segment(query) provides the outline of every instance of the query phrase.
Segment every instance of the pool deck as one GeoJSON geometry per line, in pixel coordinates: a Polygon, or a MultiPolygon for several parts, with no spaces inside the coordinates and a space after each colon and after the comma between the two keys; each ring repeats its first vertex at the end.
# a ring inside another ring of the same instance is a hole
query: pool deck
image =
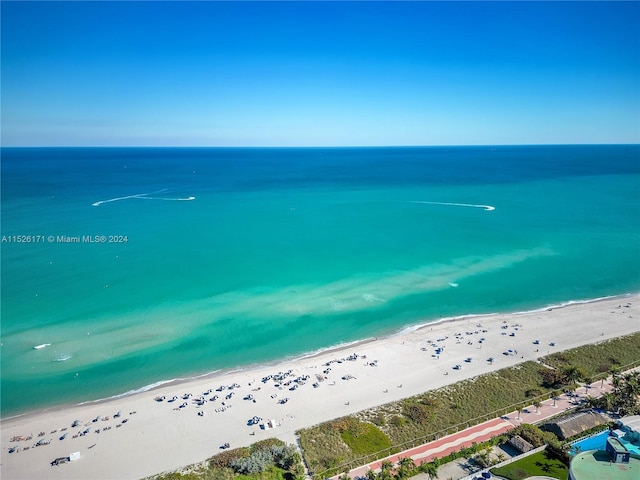
{"type": "Polygon", "coordinates": [[[631,458],[629,463],[613,463],[609,461],[609,453],[602,451],[588,451],[577,454],[571,462],[571,473],[581,480],[638,480],[640,471],[640,459],[635,458],[631,458]]]}

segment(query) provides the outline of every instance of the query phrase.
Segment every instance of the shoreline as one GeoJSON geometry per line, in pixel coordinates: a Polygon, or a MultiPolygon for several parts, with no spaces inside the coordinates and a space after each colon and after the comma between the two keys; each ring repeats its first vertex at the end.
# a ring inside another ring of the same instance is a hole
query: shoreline
{"type": "Polygon", "coordinates": [[[372,342],[382,341],[405,335],[438,325],[443,325],[469,319],[481,319],[485,317],[511,315],[515,316],[532,314],[564,308],[569,306],[590,304],[608,300],[631,298],[640,295],[640,291],[581,300],[571,300],[528,310],[508,312],[496,312],[477,314],[472,313],[440,318],[431,321],[425,320],[405,326],[394,332],[379,336],[344,342],[305,353],[283,357],[262,363],[255,363],[239,366],[223,368],[193,376],[162,380],[131,390],[106,397],[78,402],[70,402],[24,411],[5,417],[0,417],[0,426],[6,421],[16,418],[44,413],[52,413],[70,408],[91,405],[101,404],[158,390],[167,387],[191,383],[199,380],[212,379],[218,376],[260,369],[269,368],[285,363],[294,363],[318,357],[325,354],[339,353],[349,348],[366,345],[372,342]]]}
{"type": "Polygon", "coordinates": [[[29,413],[1,420],[2,463],[0,469],[3,478],[19,480],[31,478],[81,480],[89,475],[96,479],[138,479],[203,461],[221,451],[218,447],[227,441],[234,449],[272,436],[296,444],[296,431],[327,421],[509,367],[553,353],[634,333],[640,331],[640,292],[528,312],[462,316],[424,324],[418,328],[318,352],[311,356],[291,358],[269,364],[217,372],[184,381],[168,383],[134,394],[29,413]],[[79,451],[80,459],[58,467],[48,465],[54,458],[68,455],[79,451]],[[33,446],[40,439],[49,441],[49,445],[33,446]],[[257,425],[249,424],[248,419],[261,418],[257,425]],[[19,449],[9,454],[11,446],[19,449]],[[435,347],[443,347],[437,355],[435,347]],[[71,426],[78,419],[79,425],[71,426]]]}

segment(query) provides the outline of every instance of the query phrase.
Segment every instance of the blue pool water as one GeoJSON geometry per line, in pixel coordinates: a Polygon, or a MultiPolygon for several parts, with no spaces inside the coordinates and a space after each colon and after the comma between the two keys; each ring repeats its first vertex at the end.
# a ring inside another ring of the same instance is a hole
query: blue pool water
{"type": "MultiPolygon", "coordinates": [[[[576,447],[582,452],[592,450],[605,450],[606,440],[609,435],[609,431],[605,430],[604,432],[585,439],[572,444],[571,454],[574,455],[577,453],[576,447]]],[[[640,446],[635,445],[627,441],[622,438],[618,437],[618,440],[633,454],[640,455],[640,446]]]]}

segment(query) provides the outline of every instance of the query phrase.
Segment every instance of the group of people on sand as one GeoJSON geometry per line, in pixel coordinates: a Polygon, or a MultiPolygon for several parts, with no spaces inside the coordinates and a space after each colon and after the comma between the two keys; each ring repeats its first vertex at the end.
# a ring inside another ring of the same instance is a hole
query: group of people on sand
{"type": "MultiPolygon", "coordinates": [[[[361,355],[354,353],[346,357],[333,359],[324,363],[315,374],[315,379],[306,374],[298,375],[292,369],[269,374],[261,378],[259,386],[255,386],[256,380],[248,382],[247,387],[252,387],[250,391],[243,396],[241,400],[256,403],[262,399],[269,398],[282,405],[287,403],[291,398],[278,395],[281,391],[287,390],[294,392],[299,388],[311,383],[313,388],[319,388],[321,383],[328,379],[332,369],[332,365],[356,361],[360,359],[366,359],[366,355],[361,355]],[[277,389],[267,397],[263,387],[277,389]]],[[[166,395],[157,396],[153,399],[158,403],[172,403],[181,399],[184,401],[172,409],[178,411],[186,409],[191,404],[199,408],[212,403],[217,407],[213,410],[218,413],[226,411],[233,405],[231,401],[235,395],[245,388],[236,382],[230,385],[221,385],[214,389],[210,388],[197,397],[190,393],[185,393],[179,396],[175,395],[168,399],[166,395]]],[[[357,378],[349,373],[340,377],[344,380],[349,380],[357,378]]],[[[374,360],[365,364],[374,367],[378,366],[378,361],[374,360]]],[[[204,409],[199,409],[197,415],[201,417],[205,415],[204,409]]]]}
{"type": "MultiPolygon", "coordinates": [[[[175,395],[169,399],[164,395],[155,397],[154,399],[157,403],[161,403],[166,400],[169,403],[173,403],[180,399],[184,400],[181,404],[173,408],[173,410],[179,411],[189,406],[189,401],[198,407],[202,407],[207,403],[212,403],[217,401],[221,396],[217,394],[211,395],[214,389],[208,389],[201,394],[200,396],[194,397],[192,393],[185,393],[180,396],[175,395]]],[[[231,391],[225,395],[225,399],[220,402],[221,407],[216,409],[216,411],[223,411],[230,407],[226,402],[234,396],[235,392],[231,391]]],[[[228,386],[221,386],[216,389],[216,391],[221,392],[226,389],[232,390],[240,387],[240,385],[236,383],[227,387],[228,386]]],[[[198,414],[200,416],[204,416],[204,414],[201,410],[198,414]]]]}
{"type": "MultiPolygon", "coordinates": [[[[468,330],[463,333],[456,333],[452,336],[456,344],[463,344],[466,340],[467,345],[471,346],[475,345],[475,349],[482,349],[487,339],[483,336],[476,340],[472,336],[490,333],[488,329],[484,328],[482,324],[478,323],[475,330],[468,330]]],[[[421,350],[426,352],[430,351],[429,346],[433,349],[431,357],[438,360],[444,352],[446,347],[445,343],[450,339],[446,335],[441,338],[437,338],[435,341],[431,340],[426,340],[428,347],[422,347],[421,350]]],[[[501,336],[515,337],[517,333],[523,330],[523,325],[518,323],[514,323],[510,325],[505,320],[501,326],[501,336]]],[[[507,356],[511,355],[515,356],[519,355],[517,350],[513,349],[509,349],[502,353],[507,356]]],[[[457,364],[453,366],[453,370],[461,370],[463,365],[457,364]]],[[[485,360],[491,364],[495,361],[495,357],[489,357],[485,360]]],[[[473,358],[468,356],[465,360],[466,363],[471,363],[473,358]]],[[[532,344],[539,347],[540,341],[535,339],[532,344]]],[[[550,342],[549,347],[556,347],[556,342],[550,342]]],[[[540,348],[536,348],[534,353],[538,353],[540,348]]],[[[449,371],[445,371],[443,375],[448,375],[449,371]]],[[[526,358],[522,354],[521,359],[526,358]]]]}
{"type": "MultiPolygon", "coordinates": [[[[98,434],[112,429],[113,425],[102,423],[103,422],[115,421],[115,427],[120,428],[128,422],[130,418],[124,418],[120,420],[123,412],[119,411],[113,415],[113,419],[109,416],[97,416],[90,421],[84,423],[79,420],[74,420],[69,427],[64,427],[50,431],[49,435],[54,435],[58,436],[58,441],[63,441],[71,434],[70,429],[78,428],[77,432],[70,437],[74,439],[94,433],[98,434]]],[[[33,445],[13,445],[8,448],[8,453],[18,453],[21,451],[26,451],[34,448],[51,444],[53,437],[45,438],[47,432],[39,432],[37,436],[41,438],[33,445]]],[[[9,442],[28,442],[33,439],[33,434],[28,435],[16,435],[11,438],[9,442]]],[[[130,412],[131,416],[137,412],[130,412]]]]}

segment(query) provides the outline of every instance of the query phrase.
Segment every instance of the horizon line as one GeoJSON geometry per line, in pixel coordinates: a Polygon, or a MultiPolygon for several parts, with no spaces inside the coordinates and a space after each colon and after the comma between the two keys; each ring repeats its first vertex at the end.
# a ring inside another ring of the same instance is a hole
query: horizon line
{"type": "Polygon", "coordinates": [[[7,145],[0,145],[0,149],[4,149],[15,148],[19,149],[28,148],[36,149],[41,148],[156,148],[160,149],[165,148],[201,148],[212,149],[216,148],[253,149],[284,149],[288,148],[295,149],[343,148],[454,148],[477,147],[521,147],[546,146],[640,146],[640,142],[630,143],[612,143],[517,143],[495,144],[443,144],[423,145],[419,144],[397,145],[7,145]]]}

